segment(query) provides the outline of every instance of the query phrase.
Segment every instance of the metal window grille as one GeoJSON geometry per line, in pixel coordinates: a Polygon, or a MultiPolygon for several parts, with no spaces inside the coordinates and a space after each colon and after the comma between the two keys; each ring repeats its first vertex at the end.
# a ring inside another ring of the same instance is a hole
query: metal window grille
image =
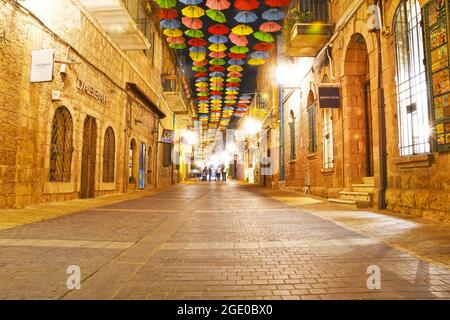
{"type": "Polygon", "coordinates": [[[59,107],[56,111],[53,119],[51,136],[50,157],[49,181],[56,182],[70,182],[71,174],[71,167],[73,148],[73,124],[71,115],[69,111],[66,107],[59,107]]]}
{"type": "Polygon", "coordinates": [[[399,152],[401,156],[417,154],[430,152],[429,129],[429,122],[427,90],[425,67],[423,63],[424,57],[423,35],[421,24],[421,14],[419,1],[413,0],[403,0],[400,4],[395,15],[394,28],[396,71],[396,81],[399,134],[399,152]]]}
{"type": "Polygon", "coordinates": [[[115,137],[113,129],[110,127],[108,127],[105,133],[103,152],[103,182],[110,183],[114,182],[115,172],[115,137]]]}
{"type": "Polygon", "coordinates": [[[146,6],[142,0],[124,0],[124,3],[133,19],[139,28],[145,36],[151,46],[151,54],[153,59],[153,55],[154,33],[155,33],[153,29],[152,23],[150,18],[147,14],[144,6],[146,6]]]}
{"type": "Polygon", "coordinates": [[[316,21],[327,22],[329,21],[328,4],[328,0],[294,0],[291,4],[291,8],[294,8],[303,12],[310,14],[311,21],[316,21]]]}
{"type": "Polygon", "coordinates": [[[308,111],[308,121],[309,141],[309,145],[308,149],[310,153],[312,153],[316,152],[317,148],[316,133],[316,106],[314,101],[309,107],[307,111],[308,111]]]}
{"type": "Polygon", "coordinates": [[[332,109],[323,109],[323,125],[322,130],[323,152],[323,168],[327,169],[334,167],[334,163],[333,140],[333,132],[332,113],[332,109]]]}

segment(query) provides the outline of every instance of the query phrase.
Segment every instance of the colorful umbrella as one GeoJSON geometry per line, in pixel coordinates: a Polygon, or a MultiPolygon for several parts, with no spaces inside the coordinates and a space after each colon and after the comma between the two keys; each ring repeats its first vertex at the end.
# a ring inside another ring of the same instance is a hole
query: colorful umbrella
{"type": "Polygon", "coordinates": [[[201,92],[197,93],[198,98],[199,97],[204,96],[209,96],[209,93],[205,92],[201,92]]]}
{"type": "Polygon", "coordinates": [[[265,4],[268,6],[273,7],[281,7],[289,5],[289,4],[291,0],[265,0],[265,4]]]}
{"type": "Polygon", "coordinates": [[[182,17],[182,23],[188,28],[198,30],[196,29],[200,29],[203,27],[203,23],[201,19],[197,18],[182,17]]]}
{"type": "Polygon", "coordinates": [[[216,90],[212,90],[211,89],[210,94],[215,95],[221,95],[222,93],[222,91],[216,90]]]}
{"type": "Polygon", "coordinates": [[[226,84],[227,88],[228,86],[230,91],[232,87],[235,91],[240,85],[240,83],[234,82],[229,82],[226,84]]]}
{"type": "Polygon", "coordinates": [[[233,95],[238,94],[238,91],[236,90],[227,90],[226,93],[228,95],[233,95]]]}
{"type": "Polygon", "coordinates": [[[156,0],[156,2],[159,6],[160,8],[164,8],[166,9],[171,8],[176,6],[176,0],[156,0]]]}
{"type": "Polygon", "coordinates": [[[246,54],[243,53],[239,53],[229,52],[228,55],[229,58],[236,59],[244,59],[246,58],[246,54]]]}
{"type": "Polygon", "coordinates": [[[227,79],[226,82],[241,82],[241,79],[236,77],[231,77],[227,79]]]}
{"type": "Polygon", "coordinates": [[[261,59],[267,59],[269,56],[268,52],[264,51],[255,51],[250,54],[251,59],[252,58],[261,59]]]}
{"type": "Polygon", "coordinates": [[[208,70],[204,67],[200,66],[193,66],[192,69],[193,71],[198,72],[205,72],[208,70]]]}
{"type": "Polygon", "coordinates": [[[256,39],[265,42],[273,42],[274,40],[273,36],[269,33],[267,33],[262,31],[258,31],[253,34],[253,35],[256,39]]]}
{"type": "Polygon", "coordinates": [[[214,21],[221,23],[223,23],[227,21],[226,17],[225,16],[221,11],[212,9],[208,9],[207,11],[206,9],[206,15],[211,19],[214,21]]]}
{"type": "Polygon", "coordinates": [[[267,60],[261,59],[252,58],[247,61],[247,63],[250,65],[261,65],[265,63],[266,61],[267,60]]]}
{"type": "Polygon", "coordinates": [[[204,47],[198,46],[194,46],[190,48],[189,49],[190,52],[199,53],[204,53],[208,50],[204,47]]]}
{"type": "Polygon", "coordinates": [[[223,78],[219,77],[211,77],[210,80],[210,82],[223,82],[223,78]]]}
{"type": "Polygon", "coordinates": [[[208,69],[212,72],[219,71],[217,72],[222,72],[226,69],[222,66],[221,66],[215,65],[217,66],[212,66],[208,69]]]}
{"type": "Polygon", "coordinates": [[[169,43],[176,44],[180,44],[185,42],[185,40],[183,36],[179,36],[181,37],[167,37],[167,42],[169,43]]]}
{"type": "Polygon", "coordinates": [[[208,8],[218,10],[224,10],[229,8],[231,4],[230,3],[229,1],[225,0],[207,0],[206,5],[208,8]]]}
{"type": "Polygon", "coordinates": [[[186,29],[184,33],[188,36],[192,38],[203,38],[204,36],[203,32],[201,30],[197,30],[189,29],[187,31],[186,29]]]}
{"type": "Polygon", "coordinates": [[[207,41],[201,38],[192,38],[188,40],[187,44],[191,45],[189,46],[199,47],[207,45],[208,43],[207,41]]]}
{"type": "Polygon", "coordinates": [[[158,15],[160,19],[174,19],[178,16],[178,12],[174,9],[168,9],[160,8],[158,11],[158,15]]]}
{"type": "Polygon", "coordinates": [[[228,42],[228,37],[221,35],[214,35],[208,38],[208,42],[222,44],[228,42]]]}
{"type": "MultiPolygon", "coordinates": [[[[199,82],[194,85],[197,87],[208,87],[208,84],[205,82],[199,82]]],[[[203,100],[200,98],[198,98],[198,100],[203,100]]]]}
{"type": "Polygon", "coordinates": [[[213,72],[209,75],[212,77],[223,77],[226,75],[222,72],[213,72]]]}
{"type": "Polygon", "coordinates": [[[237,99],[237,96],[235,95],[228,95],[224,98],[228,100],[237,99]]]}
{"type": "Polygon", "coordinates": [[[212,59],[209,63],[212,65],[221,65],[225,64],[225,60],[221,59],[212,59]]]}
{"type": "Polygon", "coordinates": [[[176,19],[164,19],[160,21],[160,25],[162,28],[169,29],[176,29],[181,27],[181,23],[176,19]]]}
{"type": "Polygon", "coordinates": [[[231,66],[227,68],[228,71],[239,72],[243,70],[244,69],[240,66],[234,65],[235,66],[231,66]]]}
{"type": "Polygon", "coordinates": [[[249,49],[247,47],[243,46],[233,46],[230,50],[231,52],[236,53],[245,53],[249,52],[249,49]]]}
{"type": "Polygon", "coordinates": [[[203,9],[200,7],[193,5],[189,5],[182,9],[181,11],[184,16],[191,18],[197,18],[202,17],[205,13],[204,9],[203,9]]]}
{"type": "Polygon", "coordinates": [[[228,48],[223,44],[213,44],[208,47],[208,48],[210,51],[217,52],[222,52],[226,50],[228,48]]]}
{"type": "Polygon", "coordinates": [[[245,46],[248,44],[248,40],[246,36],[244,35],[237,35],[233,33],[230,33],[229,36],[230,41],[234,44],[240,46],[245,46]]]}
{"type": "Polygon", "coordinates": [[[170,43],[169,46],[170,48],[178,50],[185,49],[187,47],[185,43],[170,43]]]}
{"type": "Polygon", "coordinates": [[[202,0],[178,0],[182,3],[188,5],[196,5],[204,1],[202,0]]]}
{"type": "Polygon", "coordinates": [[[202,77],[198,78],[194,81],[197,82],[203,82],[208,81],[208,78],[206,77],[202,77]]]}
{"type": "Polygon", "coordinates": [[[236,0],[234,4],[235,7],[240,10],[253,10],[259,7],[260,3],[256,0],[236,0]]]}
{"type": "Polygon", "coordinates": [[[281,25],[276,22],[272,21],[268,21],[260,25],[259,30],[266,32],[276,32],[282,29],[281,25]]]}
{"type": "Polygon", "coordinates": [[[240,23],[250,23],[255,22],[258,18],[257,14],[251,11],[240,11],[234,18],[235,20],[240,23]]]}
{"type": "MultiPolygon", "coordinates": [[[[193,61],[200,61],[205,59],[206,57],[206,53],[204,52],[190,52],[189,55],[193,61]]],[[[195,48],[197,48],[196,46],[195,48]]]]}
{"type": "Polygon", "coordinates": [[[268,51],[272,49],[273,45],[269,43],[262,42],[255,44],[253,47],[254,50],[259,51],[268,51]]]}
{"type": "Polygon", "coordinates": [[[178,29],[164,29],[163,34],[169,37],[177,37],[182,36],[183,33],[182,30],[178,29]]]}
{"type": "Polygon", "coordinates": [[[209,55],[209,57],[214,58],[225,58],[226,56],[227,55],[223,52],[211,52],[209,55]]]}
{"type": "Polygon", "coordinates": [[[229,72],[227,75],[227,77],[233,77],[237,78],[235,77],[239,78],[243,76],[241,73],[237,72],[229,72]]]}
{"type": "Polygon", "coordinates": [[[232,29],[232,32],[237,35],[248,35],[252,33],[253,33],[253,29],[249,26],[244,24],[239,24],[241,25],[238,25],[232,29]]]}
{"type": "Polygon", "coordinates": [[[213,25],[208,28],[208,32],[215,35],[224,35],[229,33],[230,31],[228,27],[222,24],[217,24],[213,25]]]}
{"type": "Polygon", "coordinates": [[[194,76],[195,78],[206,77],[208,76],[208,73],[206,72],[198,72],[194,74],[194,76]]]}
{"type": "MultiPolygon", "coordinates": [[[[193,62],[193,66],[198,67],[202,67],[206,65],[207,63],[208,65],[208,62],[205,58],[205,60],[193,62]]],[[[204,71],[206,71],[206,69],[207,68],[202,68],[205,69],[204,71]]]]}
{"type": "Polygon", "coordinates": [[[243,65],[246,63],[242,60],[238,59],[230,59],[228,62],[229,65],[243,65]]]}
{"type": "Polygon", "coordinates": [[[272,8],[274,9],[265,10],[267,11],[263,12],[262,17],[264,20],[274,21],[283,19],[285,17],[285,13],[282,11],[278,9],[272,8]]]}

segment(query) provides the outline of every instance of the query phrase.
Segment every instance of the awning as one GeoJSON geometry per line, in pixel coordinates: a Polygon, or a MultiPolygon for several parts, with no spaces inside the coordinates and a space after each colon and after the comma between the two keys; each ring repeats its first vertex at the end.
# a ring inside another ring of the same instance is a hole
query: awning
{"type": "Polygon", "coordinates": [[[160,108],[155,104],[151,101],[151,100],[141,88],[136,84],[127,82],[127,90],[129,90],[133,92],[141,101],[161,119],[165,118],[166,116],[164,112],[162,112],[160,108]]]}

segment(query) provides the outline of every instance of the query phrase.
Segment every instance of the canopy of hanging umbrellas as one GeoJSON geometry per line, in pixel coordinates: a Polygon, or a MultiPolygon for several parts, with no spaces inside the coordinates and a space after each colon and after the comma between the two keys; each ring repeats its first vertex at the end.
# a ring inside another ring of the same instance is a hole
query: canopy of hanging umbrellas
{"type": "Polygon", "coordinates": [[[254,79],[247,79],[255,74],[251,69],[266,62],[270,51],[274,45],[275,35],[281,28],[281,21],[285,16],[283,9],[291,2],[289,0],[155,0],[159,7],[160,25],[170,47],[189,56],[191,61],[188,66],[192,68],[191,88],[196,92],[194,120],[200,120],[204,129],[222,129],[227,128],[232,117],[241,117],[245,115],[252,99],[251,91],[245,86],[247,90],[241,90],[241,83],[255,83],[254,79]]]}

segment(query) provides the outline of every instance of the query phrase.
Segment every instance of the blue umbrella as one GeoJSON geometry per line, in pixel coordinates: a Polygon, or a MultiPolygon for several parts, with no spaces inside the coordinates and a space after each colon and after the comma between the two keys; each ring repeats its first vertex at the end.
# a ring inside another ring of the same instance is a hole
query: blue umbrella
{"type": "Polygon", "coordinates": [[[239,91],[239,87],[227,87],[227,91],[239,91]]]}
{"type": "Polygon", "coordinates": [[[199,53],[205,52],[208,50],[204,47],[190,47],[189,50],[190,52],[199,53]]]}
{"type": "Polygon", "coordinates": [[[235,20],[240,23],[250,23],[255,22],[258,18],[257,14],[251,11],[240,11],[234,18],[235,20]]]}
{"type": "Polygon", "coordinates": [[[211,100],[222,99],[222,96],[218,95],[214,95],[210,97],[211,100]]]}
{"type": "Polygon", "coordinates": [[[274,8],[267,10],[262,14],[262,18],[266,20],[273,21],[280,20],[284,18],[285,17],[285,13],[282,11],[278,9],[274,8]]]}
{"type": "Polygon", "coordinates": [[[181,23],[176,19],[164,19],[160,21],[160,26],[166,29],[176,29],[181,27],[181,23]]]}
{"type": "Polygon", "coordinates": [[[240,99],[243,100],[250,100],[251,98],[251,96],[249,95],[242,95],[240,99]]]}
{"type": "Polygon", "coordinates": [[[255,51],[250,54],[250,55],[252,58],[261,59],[266,59],[270,56],[269,55],[266,51],[255,51]]]}
{"type": "Polygon", "coordinates": [[[242,60],[238,59],[230,59],[228,62],[228,64],[233,65],[243,65],[246,63],[242,60]]]}
{"type": "Polygon", "coordinates": [[[213,72],[209,75],[212,77],[224,77],[224,73],[216,71],[217,72],[213,72]]]}
{"type": "Polygon", "coordinates": [[[202,0],[178,0],[182,3],[188,5],[196,5],[204,1],[202,0]]]}
{"type": "Polygon", "coordinates": [[[197,82],[204,82],[208,81],[208,78],[206,77],[202,77],[198,78],[194,81],[197,82]]]}
{"type": "Polygon", "coordinates": [[[208,38],[209,43],[210,42],[216,44],[222,44],[228,42],[228,37],[221,35],[214,35],[208,38]]]}

